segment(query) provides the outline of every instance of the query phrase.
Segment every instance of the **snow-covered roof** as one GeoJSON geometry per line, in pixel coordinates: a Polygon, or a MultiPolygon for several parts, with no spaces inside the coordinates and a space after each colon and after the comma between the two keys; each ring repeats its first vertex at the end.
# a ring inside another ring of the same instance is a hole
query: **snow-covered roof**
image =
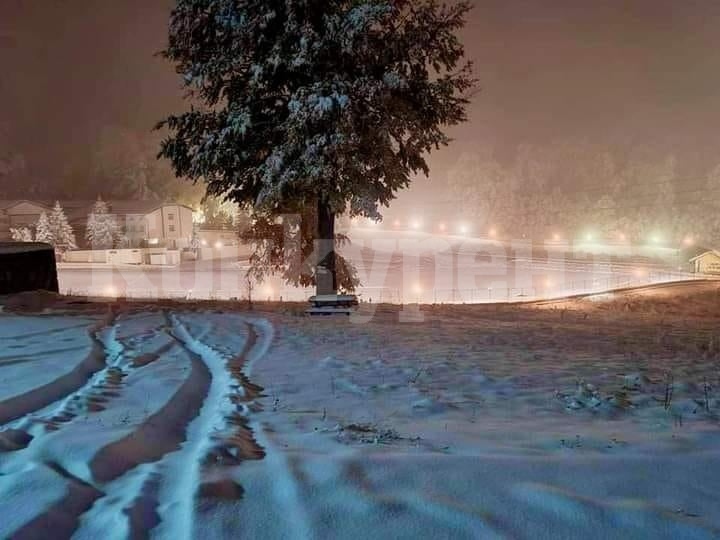
{"type": "Polygon", "coordinates": [[[0,200],[0,209],[7,210],[20,204],[29,204],[37,206],[41,206],[51,210],[52,205],[48,205],[43,201],[36,201],[24,199],[18,199],[16,200],[0,200]]]}
{"type": "Polygon", "coordinates": [[[719,259],[720,259],[720,251],[716,250],[712,249],[714,250],[708,250],[690,259],[690,262],[694,262],[709,255],[713,255],[719,259]]]}
{"type": "Polygon", "coordinates": [[[147,214],[166,206],[177,206],[186,208],[192,211],[192,208],[182,204],[171,202],[145,201],[112,201],[107,201],[110,211],[110,212],[118,214],[147,214]]]}
{"type": "MultiPolygon", "coordinates": [[[[108,205],[110,212],[117,214],[148,214],[156,210],[165,206],[177,206],[186,208],[192,210],[189,206],[173,202],[146,201],[124,200],[105,200],[108,205]]],[[[61,205],[70,219],[81,217],[86,217],[90,212],[96,200],[59,200],[61,205]]],[[[36,200],[19,199],[15,200],[0,200],[0,210],[7,210],[22,203],[30,204],[51,210],[55,204],[55,200],[36,200]]]]}

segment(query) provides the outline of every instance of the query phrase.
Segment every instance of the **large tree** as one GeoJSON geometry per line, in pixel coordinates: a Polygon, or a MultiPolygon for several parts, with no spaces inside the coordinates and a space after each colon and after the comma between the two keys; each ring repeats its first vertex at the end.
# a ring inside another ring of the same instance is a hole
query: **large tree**
{"type": "Polygon", "coordinates": [[[470,64],[464,61],[464,48],[457,35],[471,6],[470,2],[444,2],[432,0],[178,0],[171,17],[166,58],[175,63],[195,104],[189,112],[167,118],[160,126],[169,128],[170,136],[163,142],[160,155],[170,159],[178,175],[206,183],[208,194],[232,200],[262,217],[256,223],[267,224],[265,216],[293,212],[317,218],[313,232],[319,262],[313,277],[321,294],[337,290],[334,219],[340,213],[380,219],[380,206],[389,204],[397,191],[408,186],[414,174],[428,172],[427,153],[450,143],[444,128],[464,121],[468,95],[474,84],[470,64]]]}

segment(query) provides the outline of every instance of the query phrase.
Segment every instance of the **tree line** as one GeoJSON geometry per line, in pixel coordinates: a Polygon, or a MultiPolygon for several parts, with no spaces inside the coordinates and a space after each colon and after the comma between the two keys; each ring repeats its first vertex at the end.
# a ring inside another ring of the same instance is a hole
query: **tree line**
{"type": "Polygon", "coordinates": [[[495,228],[506,236],[518,238],[529,237],[547,239],[557,235],[567,239],[592,236],[598,239],[672,244],[704,242],[711,245],[720,239],[720,164],[698,168],[696,164],[680,162],[673,154],[659,155],[655,152],[632,150],[624,153],[575,142],[557,142],[544,145],[520,145],[510,159],[500,160],[490,148],[464,153],[448,173],[451,197],[480,228],[495,228]]]}

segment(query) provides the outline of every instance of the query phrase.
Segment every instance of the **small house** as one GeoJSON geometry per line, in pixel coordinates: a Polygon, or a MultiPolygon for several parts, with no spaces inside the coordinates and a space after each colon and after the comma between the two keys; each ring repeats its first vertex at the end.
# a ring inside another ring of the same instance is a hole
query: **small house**
{"type": "Polygon", "coordinates": [[[708,250],[689,260],[694,266],[694,272],[700,274],[720,275],[720,251],[714,250],[708,250]]]}

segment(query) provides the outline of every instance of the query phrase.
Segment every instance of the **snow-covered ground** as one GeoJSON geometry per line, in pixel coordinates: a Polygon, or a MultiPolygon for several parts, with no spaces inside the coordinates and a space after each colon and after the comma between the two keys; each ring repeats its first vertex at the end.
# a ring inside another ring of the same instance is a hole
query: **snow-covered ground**
{"type": "Polygon", "coordinates": [[[37,314],[0,313],[0,537],[52,538],[369,538],[720,538],[720,330],[720,288],[707,283],[523,306],[424,306],[413,316],[393,306],[373,306],[376,312],[350,318],[308,318],[290,304],[242,314],[229,304],[205,306],[117,304],[108,309],[91,306],[66,307],[37,314]]]}

